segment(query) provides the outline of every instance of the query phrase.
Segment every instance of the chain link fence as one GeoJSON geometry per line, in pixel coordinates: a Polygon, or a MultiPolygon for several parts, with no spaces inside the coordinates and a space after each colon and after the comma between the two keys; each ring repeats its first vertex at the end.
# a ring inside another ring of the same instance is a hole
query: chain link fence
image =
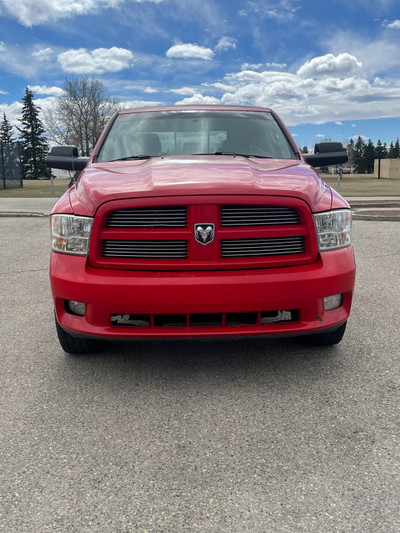
{"type": "Polygon", "coordinates": [[[11,188],[16,188],[23,187],[23,177],[21,157],[21,147],[19,143],[0,143],[0,188],[4,189],[11,188]]]}

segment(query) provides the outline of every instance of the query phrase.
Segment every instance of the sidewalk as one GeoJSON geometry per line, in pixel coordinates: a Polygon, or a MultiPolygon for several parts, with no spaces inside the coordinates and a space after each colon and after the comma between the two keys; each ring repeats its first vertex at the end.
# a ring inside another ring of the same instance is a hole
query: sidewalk
{"type": "Polygon", "coordinates": [[[58,198],[0,198],[0,217],[8,216],[23,217],[38,217],[49,216],[53,205],[57,202],[58,198]]]}
{"type": "MultiPolygon", "coordinates": [[[[353,210],[353,220],[389,220],[400,221],[400,195],[393,197],[350,197],[346,198],[353,210]]],[[[56,198],[0,198],[0,217],[10,216],[19,217],[44,217],[49,215],[53,206],[58,199],[56,198]]]]}
{"type": "Polygon", "coordinates": [[[347,197],[346,199],[350,205],[353,211],[353,220],[366,220],[389,221],[400,221],[400,196],[386,197],[347,197]]]}

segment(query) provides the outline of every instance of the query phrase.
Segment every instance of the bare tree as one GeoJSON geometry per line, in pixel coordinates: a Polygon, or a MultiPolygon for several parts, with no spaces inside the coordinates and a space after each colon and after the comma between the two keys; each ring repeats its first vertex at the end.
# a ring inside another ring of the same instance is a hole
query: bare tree
{"type": "Polygon", "coordinates": [[[110,96],[101,81],[87,76],[76,78],[66,79],[64,85],[64,94],[53,103],[46,111],[45,116],[46,126],[52,140],[58,144],[76,145],[82,156],[90,155],[104,127],[110,117],[118,108],[118,101],[110,96]]]}

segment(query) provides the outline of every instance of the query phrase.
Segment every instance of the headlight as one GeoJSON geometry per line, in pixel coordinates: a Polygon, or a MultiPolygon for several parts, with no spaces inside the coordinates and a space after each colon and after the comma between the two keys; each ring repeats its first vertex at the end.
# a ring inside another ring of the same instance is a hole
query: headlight
{"type": "Polygon", "coordinates": [[[54,251],[68,254],[81,255],[87,255],[89,247],[89,241],[93,218],[61,214],[51,215],[52,249],[54,251]]]}
{"type": "Polygon", "coordinates": [[[346,247],[351,245],[351,209],[343,209],[341,210],[336,210],[314,214],[314,219],[317,235],[319,251],[324,251],[337,249],[346,247]]]}

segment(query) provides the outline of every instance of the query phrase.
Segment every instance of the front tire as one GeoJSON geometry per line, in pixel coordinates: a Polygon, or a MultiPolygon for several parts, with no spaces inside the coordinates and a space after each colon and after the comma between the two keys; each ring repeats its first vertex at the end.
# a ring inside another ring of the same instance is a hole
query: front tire
{"type": "Polygon", "coordinates": [[[315,334],[304,336],[302,339],[305,344],[316,346],[328,346],[338,344],[342,340],[346,327],[347,322],[345,322],[335,330],[328,332],[315,334]]]}
{"type": "Polygon", "coordinates": [[[60,344],[64,351],[70,354],[83,354],[92,353],[99,350],[100,346],[100,342],[94,339],[83,338],[79,337],[75,337],[71,335],[62,328],[58,323],[55,319],[57,333],[60,344]]]}

